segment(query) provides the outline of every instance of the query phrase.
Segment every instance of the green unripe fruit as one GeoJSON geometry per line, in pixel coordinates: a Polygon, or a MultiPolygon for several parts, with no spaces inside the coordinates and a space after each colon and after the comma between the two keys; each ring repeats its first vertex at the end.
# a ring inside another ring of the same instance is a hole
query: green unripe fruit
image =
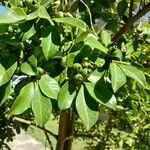
{"type": "Polygon", "coordinates": [[[23,7],[23,2],[21,1],[19,1],[17,5],[20,7],[23,7]]]}
{"type": "Polygon", "coordinates": [[[40,75],[44,74],[44,70],[40,67],[37,67],[37,73],[40,75]]]}
{"type": "Polygon", "coordinates": [[[54,16],[58,18],[63,18],[64,17],[64,13],[61,11],[57,12],[56,13],[55,11],[54,16]]]}
{"type": "Polygon", "coordinates": [[[76,74],[74,77],[75,80],[78,81],[83,81],[83,76],[80,74],[76,74]]]}
{"type": "Polygon", "coordinates": [[[29,4],[27,5],[32,5],[33,1],[34,0],[25,0],[25,3],[29,4]]]}
{"type": "Polygon", "coordinates": [[[82,65],[78,63],[74,63],[76,64],[73,64],[73,68],[77,71],[80,72],[82,69],[82,65]]]}
{"type": "Polygon", "coordinates": [[[83,69],[82,69],[81,73],[84,78],[85,78],[89,77],[92,71],[91,69],[85,68],[83,69]]]}

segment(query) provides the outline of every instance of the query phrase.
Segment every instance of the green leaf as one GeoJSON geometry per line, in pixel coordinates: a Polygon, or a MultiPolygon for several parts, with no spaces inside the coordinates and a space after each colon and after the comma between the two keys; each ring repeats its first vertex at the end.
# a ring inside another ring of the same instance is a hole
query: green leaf
{"type": "Polygon", "coordinates": [[[36,68],[37,66],[37,60],[35,56],[33,55],[32,55],[28,58],[28,62],[31,66],[36,68]]]}
{"type": "Polygon", "coordinates": [[[4,34],[7,30],[8,32],[8,29],[9,25],[4,24],[0,24],[0,34],[4,34]]]}
{"type": "Polygon", "coordinates": [[[54,1],[52,0],[41,0],[40,5],[44,5],[46,7],[50,5],[48,4],[50,4],[54,1]]]}
{"type": "Polygon", "coordinates": [[[26,19],[27,21],[32,20],[38,17],[38,10],[37,10],[33,12],[29,14],[28,14],[26,19]]]}
{"type": "Polygon", "coordinates": [[[0,87],[0,106],[5,103],[8,99],[9,95],[10,97],[11,89],[11,82],[10,82],[6,84],[4,84],[4,85],[0,87]]]}
{"type": "Polygon", "coordinates": [[[35,84],[35,88],[34,97],[32,100],[32,108],[35,118],[36,121],[38,125],[44,125],[48,120],[50,116],[52,109],[52,105],[50,99],[42,95],[39,88],[37,84],[35,84]]]}
{"type": "Polygon", "coordinates": [[[26,62],[22,64],[21,67],[21,71],[26,74],[30,76],[35,76],[36,74],[36,73],[30,65],[26,62]]]}
{"type": "Polygon", "coordinates": [[[75,56],[75,55],[71,53],[67,55],[66,62],[67,66],[72,67],[74,62],[75,56]]]}
{"type": "Polygon", "coordinates": [[[145,86],[146,80],[146,79],[143,72],[135,67],[134,66],[121,64],[118,63],[118,65],[123,71],[126,75],[127,76],[131,78],[132,78],[137,81],[143,86],[145,86]]]}
{"type": "Polygon", "coordinates": [[[90,32],[90,30],[88,30],[85,32],[84,33],[81,29],[81,32],[79,29],[79,32],[76,39],[75,38],[75,43],[77,43],[83,41],[87,36],[90,32]]]}
{"type": "Polygon", "coordinates": [[[22,38],[22,42],[27,40],[33,36],[36,32],[35,27],[34,29],[34,24],[33,24],[30,29],[26,32],[24,34],[22,38]]]}
{"type": "Polygon", "coordinates": [[[62,87],[60,90],[58,97],[58,106],[61,110],[66,109],[70,107],[75,97],[76,93],[76,89],[74,84],[70,82],[67,81],[62,87]]]}
{"type": "Polygon", "coordinates": [[[5,69],[2,65],[1,63],[0,66],[0,82],[2,82],[3,78],[4,75],[6,70],[5,69]]]}
{"type": "Polygon", "coordinates": [[[42,49],[45,59],[48,60],[53,57],[58,50],[58,46],[53,43],[52,36],[52,32],[50,32],[48,36],[47,34],[47,36],[42,38],[42,49]]]}
{"type": "Polygon", "coordinates": [[[42,92],[48,97],[53,99],[57,99],[58,93],[60,89],[60,88],[57,82],[47,74],[44,75],[40,77],[42,78],[39,80],[39,85],[42,92]]]}
{"type": "Polygon", "coordinates": [[[14,61],[13,59],[11,63],[13,63],[9,65],[11,65],[7,70],[6,69],[4,73],[4,69],[5,69],[0,63],[0,86],[1,86],[9,81],[13,75],[17,67],[17,62],[15,61],[16,62],[12,62],[14,61]]]}
{"type": "Polygon", "coordinates": [[[47,11],[44,6],[40,6],[38,9],[38,13],[40,18],[44,18],[45,19],[50,20],[50,17],[47,11]]]}
{"type": "Polygon", "coordinates": [[[97,37],[96,38],[93,34],[89,34],[85,40],[84,41],[85,44],[89,46],[93,49],[95,49],[95,48],[100,50],[101,51],[105,53],[107,53],[108,49],[103,46],[98,40],[97,37]]]}
{"type": "Polygon", "coordinates": [[[9,45],[15,46],[16,47],[20,47],[21,46],[21,42],[17,39],[13,39],[11,35],[9,34],[2,34],[4,35],[0,35],[0,42],[5,43],[9,45]]]}
{"type": "Polygon", "coordinates": [[[77,18],[71,17],[67,17],[63,18],[54,18],[53,20],[59,23],[62,23],[69,24],[69,25],[77,27],[84,31],[88,30],[87,29],[87,27],[86,23],[81,20],[77,18]]]}
{"type": "Polygon", "coordinates": [[[111,81],[112,87],[114,92],[118,92],[116,91],[123,86],[126,82],[126,78],[125,74],[119,66],[118,67],[116,63],[111,63],[110,66],[111,77],[111,81]]]}
{"type": "Polygon", "coordinates": [[[128,4],[126,0],[123,0],[119,2],[117,6],[117,11],[120,16],[123,16],[125,13],[128,7],[128,4]]]}
{"type": "Polygon", "coordinates": [[[0,13],[0,24],[6,24],[17,23],[18,22],[26,19],[26,16],[24,10],[21,8],[16,8],[13,10],[7,10],[7,12],[5,13],[0,13]]]}
{"type": "Polygon", "coordinates": [[[98,71],[98,69],[95,70],[91,73],[93,74],[90,74],[89,78],[88,76],[88,81],[93,82],[91,83],[96,83],[103,75],[105,71],[104,70],[100,71],[98,71]]]}
{"type": "Polygon", "coordinates": [[[86,83],[85,85],[87,90],[91,96],[93,98],[98,102],[101,104],[111,108],[115,109],[117,102],[115,96],[107,89],[106,88],[96,84],[90,83],[86,83]]]}
{"type": "Polygon", "coordinates": [[[93,110],[87,106],[86,100],[84,94],[84,88],[82,84],[78,94],[76,98],[76,108],[79,116],[83,122],[84,125],[87,129],[88,130],[95,124],[98,119],[98,117],[99,113],[97,111],[93,110]]]}
{"type": "Polygon", "coordinates": [[[32,100],[35,98],[36,99],[34,96],[35,94],[34,83],[30,82],[32,83],[29,83],[21,89],[20,93],[16,100],[14,102],[8,115],[10,116],[15,115],[21,114],[22,113],[28,109],[30,107],[31,101],[32,100]]]}
{"type": "Polygon", "coordinates": [[[103,43],[104,45],[105,43],[106,48],[111,42],[111,37],[109,33],[108,33],[104,30],[103,29],[101,35],[101,39],[103,43]]]}

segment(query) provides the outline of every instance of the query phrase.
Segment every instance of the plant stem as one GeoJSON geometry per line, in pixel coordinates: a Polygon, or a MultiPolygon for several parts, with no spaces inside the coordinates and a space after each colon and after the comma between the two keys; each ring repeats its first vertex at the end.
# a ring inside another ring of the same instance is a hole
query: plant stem
{"type": "Polygon", "coordinates": [[[139,10],[136,15],[133,16],[129,18],[123,26],[115,35],[112,39],[113,42],[115,43],[122,38],[123,34],[125,34],[128,30],[133,24],[134,23],[139,19],[144,16],[144,15],[150,11],[150,1],[148,4],[143,7],[143,9],[139,10]]]}
{"type": "Polygon", "coordinates": [[[16,121],[20,122],[25,124],[32,125],[44,131],[45,132],[46,132],[51,135],[56,139],[58,138],[58,136],[50,131],[40,126],[35,124],[30,121],[17,117],[14,117],[13,120],[16,121]]]}
{"type": "Polygon", "coordinates": [[[89,15],[91,28],[95,36],[97,36],[97,34],[93,26],[92,15],[90,10],[87,4],[82,0],[79,1],[86,7],[86,8],[89,15]]]}
{"type": "MultiPolygon", "coordinates": [[[[45,129],[44,131],[46,137],[46,141],[47,140],[51,150],[55,150],[54,149],[52,145],[52,143],[48,134],[45,129]]],[[[45,128],[43,125],[44,130],[45,128]]]]}
{"type": "Polygon", "coordinates": [[[56,149],[59,150],[71,150],[72,143],[73,139],[73,135],[74,123],[74,114],[71,108],[64,110],[61,111],[59,123],[59,129],[58,138],[57,145],[56,149]]]}

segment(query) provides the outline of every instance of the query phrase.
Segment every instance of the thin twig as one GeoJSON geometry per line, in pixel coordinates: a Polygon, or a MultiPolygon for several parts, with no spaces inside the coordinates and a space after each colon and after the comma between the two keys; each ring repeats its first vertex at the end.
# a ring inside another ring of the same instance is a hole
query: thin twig
{"type": "Polygon", "coordinates": [[[52,145],[52,143],[49,136],[48,137],[48,133],[45,131],[45,127],[43,126],[45,137],[46,135],[46,140],[47,140],[51,150],[55,150],[54,149],[52,145]]]}
{"type": "Polygon", "coordinates": [[[32,125],[48,133],[54,137],[56,140],[58,137],[58,136],[50,131],[40,126],[35,124],[35,123],[32,122],[18,117],[14,117],[13,120],[16,121],[20,122],[25,124],[32,125]]]}
{"type": "Polygon", "coordinates": [[[148,4],[143,7],[143,9],[140,9],[135,16],[129,18],[123,26],[115,35],[112,39],[112,40],[114,43],[121,39],[124,33],[125,34],[128,30],[133,24],[134,23],[142,17],[147,13],[150,11],[150,1],[148,4]]]}
{"type": "Polygon", "coordinates": [[[96,135],[84,134],[74,134],[75,139],[76,138],[80,138],[78,137],[82,138],[86,138],[94,140],[99,142],[99,143],[103,142],[97,137],[100,135],[96,135]]]}
{"type": "Polygon", "coordinates": [[[90,20],[91,28],[94,34],[97,36],[96,32],[93,26],[92,15],[89,8],[86,3],[82,0],[79,1],[86,7],[86,8],[88,12],[90,20]]]}
{"type": "Polygon", "coordinates": [[[68,140],[72,139],[73,137],[74,136],[69,136],[65,138],[63,142],[63,143],[67,141],[68,140]]]}

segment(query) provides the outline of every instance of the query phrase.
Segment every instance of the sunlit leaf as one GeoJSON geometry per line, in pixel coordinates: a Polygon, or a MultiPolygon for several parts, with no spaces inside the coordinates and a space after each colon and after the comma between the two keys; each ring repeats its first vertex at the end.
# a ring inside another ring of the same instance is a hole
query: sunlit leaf
{"type": "Polygon", "coordinates": [[[18,22],[26,19],[26,15],[23,9],[21,8],[16,8],[13,10],[9,10],[5,13],[0,13],[0,24],[4,24],[17,23],[18,22]]]}
{"type": "Polygon", "coordinates": [[[115,96],[107,89],[99,85],[97,85],[93,83],[86,83],[85,85],[87,90],[91,96],[93,98],[98,102],[101,104],[111,108],[115,109],[117,102],[115,96]]]}
{"type": "Polygon", "coordinates": [[[31,76],[35,76],[36,74],[36,73],[30,65],[26,62],[22,64],[21,67],[21,71],[26,74],[31,76]]]}
{"type": "Polygon", "coordinates": [[[60,89],[60,88],[57,82],[47,74],[44,75],[40,77],[42,78],[39,80],[39,85],[41,90],[46,96],[50,98],[57,99],[58,93],[60,89]]]}
{"type": "Polygon", "coordinates": [[[85,40],[84,41],[85,44],[89,46],[93,49],[95,48],[100,50],[101,51],[105,53],[107,53],[108,49],[103,46],[98,40],[97,37],[96,38],[93,34],[89,34],[85,40]]]}
{"type": "Polygon", "coordinates": [[[72,82],[67,82],[61,87],[58,97],[58,106],[61,110],[66,109],[70,107],[75,97],[76,93],[76,89],[74,85],[75,84],[70,83],[72,82]]]}
{"type": "Polygon", "coordinates": [[[66,17],[64,18],[54,18],[53,20],[59,23],[62,23],[69,24],[69,25],[77,27],[84,31],[86,31],[87,27],[87,25],[85,24],[86,23],[81,20],[77,18],[71,17],[66,17]]]}
{"type": "Polygon", "coordinates": [[[137,81],[142,85],[144,86],[146,81],[146,79],[143,72],[135,67],[130,65],[118,64],[119,66],[128,77],[132,78],[137,81]]]}
{"type": "Polygon", "coordinates": [[[52,109],[52,105],[50,99],[42,95],[42,94],[38,86],[38,84],[35,84],[34,98],[32,100],[32,108],[35,118],[36,121],[38,125],[44,125],[48,120],[50,116],[52,109]]]}
{"type": "Polygon", "coordinates": [[[52,32],[50,32],[48,36],[47,34],[47,36],[42,38],[42,49],[45,59],[48,60],[48,59],[53,57],[58,50],[58,46],[53,43],[52,36],[52,32]]]}
{"type": "Polygon", "coordinates": [[[95,124],[98,118],[99,113],[96,111],[91,109],[87,106],[85,97],[84,92],[84,88],[81,84],[81,87],[78,94],[76,98],[76,107],[78,114],[82,121],[83,121],[84,125],[87,129],[88,130],[95,124]]]}
{"type": "Polygon", "coordinates": [[[107,32],[104,30],[102,30],[101,34],[101,38],[104,45],[105,43],[105,46],[108,46],[111,42],[111,35],[107,32]]]}
{"type": "Polygon", "coordinates": [[[35,97],[34,98],[35,90],[34,83],[30,82],[32,83],[29,83],[21,89],[20,93],[16,100],[14,102],[9,113],[9,116],[16,115],[20,114],[27,110],[30,106],[31,102],[31,99],[32,101],[35,97]]]}
{"type": "Polygon", "coordinates": [[[118,89],[123,86],[126,82],[126,78],[125,73],[121,70],[123,69],[120,69],[119,65],[118,67],[116,63],[111,63],[110,66],[111,77],[111,81],[112,87],[114,92],[117,92],[118,89]]]}

